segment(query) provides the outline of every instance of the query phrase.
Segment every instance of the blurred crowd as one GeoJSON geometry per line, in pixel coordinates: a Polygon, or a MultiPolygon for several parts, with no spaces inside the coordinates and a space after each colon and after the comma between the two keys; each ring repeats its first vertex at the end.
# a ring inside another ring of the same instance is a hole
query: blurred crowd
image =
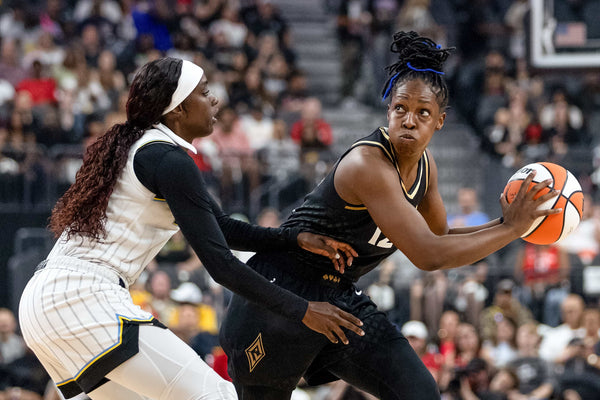
{"type": "Polygon", "coordinates": [[[321,118],[321,102],[308,96],[305,73],[298,68],[288,25],[271,0],[232,1],[220,0],[170,2],[165,0],[140,1],[49,0],[31,3],[3,2],[0,17],[0,203],[22,207],[49,208],[73,180],[86,146],[113,124],[125,121],[128,86],[138,67],[151,60],[164,56],[178,57],[192,61],[203,67],[210,83],[210,89],[220,100],[219,124],[211,137],[194,143],[200,152],[195,160],[227,209],[256,215],[261,205],[267,202],[283,207],[295,200],[322,175],[332,157],[328,153],[333,140],[331,126],[321,118]],[[268,197],[269,189],[274,187],[280,195],[275,199],[268,197]],[[250,210],[251,193],[255,202],[250,210]]]}
{"type": "MultiPolygon", "coordinates": [[[[381,108],[378,92],[386,77],[383,67],[389,63],[389,39],[395,30],[414,30],[457,48],[446,69],[455,113],[471,125],[484,151],[510,170],[531,161],[545,160],[566,164],[578,177],[586,194],[583,220],[573,234],[557,245],[535,246],[520,241],[474,265],[449,271],[421,272],[398,252],[358,283],[402,331],[437,381],[444,399],[550,399],[583,400],[600,398],[600,284],[589,275],[600,260],[600,206],[597,188],[600,183],[600,136],[594,131],[600,120],[600,75],[597,70],[572,73],[537,71],[528,65],[528,0],[323,0],[324,10],[336,24],[341,59],[339,109],[348,111],[359,104],[381,108]]],[[[0,205],[18,210],[49,209],[74,179],[86,146],[113,124],[124,121],[128,86],[139,65],[164,55],[185,58],[204,67],[211,90],[221,101],[215,133],[192,144],[200,151],[193,158],[225,210],[233,216],[267,226],[278,226],[291,207],[325,175],[337,155],[332,127],[323,117],[321,100],[309,94],[306,72],[299,68],[289,25],[272,0],[34,0],[0,2],[0,205]]],[[[221,375],[227,379],[226,357],[219,348],[217,330],[231,294],[212,281],[183,237],[175,234],[131,290],[135,302],[151,312],[187,342],[221,375]]],[[[13,311],[0,308],[0,399],[57,399],[61,398],[19,336],[13,311]]],[[[458,211],[448,217],[449,226],[477,225],[491,220],[478,203],[482,193],[473,187],[456,188],[458,211]]],[[[600,20],[595,0],[554,0],[555,14],[560,22],[600,20]]],[[[293,399],[368,399],[372,398],[340,382],[312,389],[301,384],[293,399]]],[[[588,37],[600,39],[598,28],[589,26],[588,37]]],[[[238,253],[243,261],[252,254],[238,253]]]]}

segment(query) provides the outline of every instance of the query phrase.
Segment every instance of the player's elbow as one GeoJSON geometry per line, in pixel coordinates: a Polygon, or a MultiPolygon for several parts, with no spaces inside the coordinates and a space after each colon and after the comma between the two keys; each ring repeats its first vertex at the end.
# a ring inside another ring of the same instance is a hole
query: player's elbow
{"type": "Polygon", "coordinates": [[[442,252],[435,250],[424,250],[417,255],[414,260],[411,260],[416,267],[424,271],[430,272],[442,269],[447,268],[452,264],[447,255],[442,252]]]}
{"type": "Polygon", "coordinates": [[[424,271],[429,272],[435,271],[443,268],[443,266],[439,264],[435,263],[419,263],[414,265],[418,266],[416,267],[424,271]]]}

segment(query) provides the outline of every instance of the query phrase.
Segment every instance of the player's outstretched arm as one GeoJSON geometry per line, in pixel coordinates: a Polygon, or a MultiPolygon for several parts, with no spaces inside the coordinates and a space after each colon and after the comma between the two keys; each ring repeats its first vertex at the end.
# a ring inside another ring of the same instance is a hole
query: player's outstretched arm
{"type": "MultiPolygon", "coordinates": [[[[442,229],[440,220],[426,220],[405,198],[395,168],[386,160],[376,154],[363,151],[347,154],[338,167],[335,180],[336,188],[344,200],[356,204],[364,204],[382,233],[418,267],[424,270],[433,270],[457,267],[473,263],[500,249],[523,234],[538,217],[555,213],[555,210],[538,210],[538,205],[558,194],[551,192],[536,199],[534,197],[548,182],[537,184],[529,191],[521,190],[513,202],[509,206],[503,198],[504,223],[471,233],[450,235],[442,229]],[[351,197],[350,201],[343,196],[351,197]]],[[[527,188],[533,177],[529,176],[522,188],[527,188]]],[[[437,212],[438,216],[446,213],[437,212]]]]}

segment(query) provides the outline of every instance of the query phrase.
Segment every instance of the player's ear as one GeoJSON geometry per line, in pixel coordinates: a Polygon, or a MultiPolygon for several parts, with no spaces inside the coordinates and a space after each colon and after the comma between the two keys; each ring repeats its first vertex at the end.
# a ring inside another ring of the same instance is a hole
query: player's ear
{"type": "Polygon", "coordinates": [[[440,114],[438,121],[435,128],[436,130],[440,130],[443,126],[445,121],[446,115],[446,113],[444,112],[440,114]]]}

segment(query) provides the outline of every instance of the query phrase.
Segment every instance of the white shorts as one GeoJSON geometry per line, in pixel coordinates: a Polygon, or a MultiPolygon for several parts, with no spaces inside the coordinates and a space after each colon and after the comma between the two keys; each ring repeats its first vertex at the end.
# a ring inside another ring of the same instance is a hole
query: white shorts
{"type": "MultiPolygon", "coordinates": [[[[225,382],[200,359],[193,350],[160,324],[152,315],[133,304],[130,294],[116,273],[106,267],[69,258],[62,258],[60,263],[53,261],[35,273],[22,294],[19,309],[19,320],[24,340],[36,355],[65,397],[70,398],[81,392],[89,393],[102,388],[108,381],[109,373],[130,360],[141,352],[141,332],[149,332],[144,344],[146,353],[151,353],[172,355],[171,347],[181,348],[174,361],[182,371],[200,363],[216,376],[220,381],[225,382]]],[[[147,398],[170,399],[154,392],[147,398]]],[[[125,368],[126,374],[131,372],[134,377],[136,368],[125,368]]],[[[166,389],[173,382],[163,379],[163,385],[166,389]]],[[[216,399],[223,399],[236,397],[208,397],[216,399]]],[[[160,370],[162,360],[156,360],[160,370]]],[[[193,399],[206,397],[189,397],[193,399]]]]}

